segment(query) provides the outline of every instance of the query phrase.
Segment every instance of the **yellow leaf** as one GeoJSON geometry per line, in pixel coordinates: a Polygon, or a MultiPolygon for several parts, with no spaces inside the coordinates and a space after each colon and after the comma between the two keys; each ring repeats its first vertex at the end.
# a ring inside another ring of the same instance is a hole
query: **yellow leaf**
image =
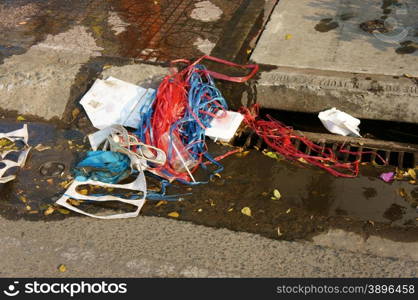
{"type": "Polygon", "coordinates": [[[243,214],[251,217],[252,216],[251,213],[251,209],[249,207],[245,207],[241,209],[241,213],[243,214]]]}
{"type": "Polygon", "coordinates": [[[82,202],[80,200],[70,199],[68,201],[71,205],[76,206],[80,206],[80,205],[82,202]]]}
{"type": "Polygon", "coordinates": [[[414,169],[408,169],[408,173],[410,177],[412,177],[415,181],[417,178],[416,173],[414,169]]]}
{"type": "Polygon", "coordinates": [[[280,227],[278,227],[277,232],[279,237],[280,237],[284,234],[281,233],[280,227]]]}
{"type": "Polygon", "coordinates": [[[298,160],[299,162],[307,164],[307,161],[303,158],[299,158],[298,160]]]}
{"type": "Polygon", "coordinates": [[[22,121],[26,120],[23,116],[19,116],[15,119],[18,121],[22,121]]]}
{"type": "Polygon", "coordinates": [[[276,188],[273,192],[273,194],[275,198],[275,199],[279,200],[281,198],[281,194],[276,188]]]}
{"type": "Polygon", "coordinates": [[[291,212],[291,208],[289,208],[286,212],[286,214],[289,214],[291,212]]]}
{"type": "Polygon", "coordinates": [[[46,216],[52,214],[55,210],[55,208],[51,206],[49,207],[48,208],[48,209],[44,211],[44,215],[46,216]]]}
{"type": "Polygon", "coordinates": [[[291,34],[286,34],[285,36],[285,40],[288,40],[292,38],[294,36],[291,34]]]}
{"type": "Polygon", "coordinates": [[[196,211],[201,212],[204,210],[202,209],[201,208],[196,211]]]}
{"type": "Polygon", "coordinates": [[[228,212],[232,212],[233,210],[233,208],[228,209],[228,212]]]}
{"type": "Polygon", "coordinates": [[[63,264],[61,264],[58,266],[58,270],[61,272],[66,272],[67,271],[67,267],[63,264]]]}
{"type": "Polygon", "coordinates": [[[155,206],[156,207],[158,207],[162,205],[167,204],[167,201],[162,200],[158,202],[155,206]]]}
{"type": "Polygon", "coordinates": [[[20,22],[18,24],[20,25],[24,25],[28,23],[25,21],[20,22]]]}
{"type": "Polygon", "coordinates": [[[77,192],[82,195],[87,195],[88,194],[88,190],[87,189],[83,189],[77,192]]]}
{"type": "Polygon", "coordinates": [[[32,209],[31,208],[28,204],[26,207],[26,211],[27,209],[28,211],[32,209]]]}
{"type": "Polygon", "coordinates": [[[46,180],[47,183],[52,185],[53,183],[53,179],[51,178],[46,180]]]}
{"type": "Polygon", "coordinates": [[[22,202],[25,203],[27,202],[27,198],[23,196],[21,196],[19,197],[22,202]]]}
{"type": "Polygon", "coordinates": [[[70,211],[66,209],[60,208],[59,208],[56,210],[62,214],[66,214],[65,215],[70,213],[70,211]]]}
{"type": "Polygon", "coordinates": [[[168,214],[168,216],[174,218],[178,218],[179,217],[179,213],[177,212],[172,212],[168,214]]]}

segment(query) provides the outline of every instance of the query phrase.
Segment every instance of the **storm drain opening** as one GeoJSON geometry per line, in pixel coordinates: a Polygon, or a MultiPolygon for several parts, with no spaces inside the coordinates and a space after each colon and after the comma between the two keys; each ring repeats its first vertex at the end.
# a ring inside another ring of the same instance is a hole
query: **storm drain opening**
{"type": "MultiPolygon", "coordinates": [[[[418,168],[418,144],[383,140],[379,139],[358,137],[342,136],[320,132],[305,131],[294,129],[295,134],[305,137],[320,147],[323,151],[326,149],[331,149],[339,160],[349,163],[358,161],[361,163],[369,163],[376,166],[392,166],[401,169],[418,168]]],[[[248,149],[253,148],[260,151],[265,150],[271,150],[267,144],[254,132],[247,128],[242,128],[238,132],[233,142],[234,146],[242,147],[248,149]]],[[[321,152],[313,151],[297,139],[290,139],[296,149],[308,155],[315,156],[319,156],[321,152]]],[[[317,125],[312,126],[313,120],[317,116],[309,115],[304,125],[299,116],[296,128],[310,128],[314,130],[321,131],[317,125]]],[[[390,132],[400,132],[393,129],[387,130],[388,122],[382,122],[381,129],[390,132]]],[[[414,127],[416,124],[402,124],[404,126],[414,127]]],[[[372,121],[375,128],[380,121],[372,121]]],[[[299,115],[300,113],[285,112],[290,115],[294,114],[299,115]]],[[[404,141],[403,137],[406,133],[400,138],[404,141]]],[[[371,136],[369,133],[365,136],[371,136]]]]}

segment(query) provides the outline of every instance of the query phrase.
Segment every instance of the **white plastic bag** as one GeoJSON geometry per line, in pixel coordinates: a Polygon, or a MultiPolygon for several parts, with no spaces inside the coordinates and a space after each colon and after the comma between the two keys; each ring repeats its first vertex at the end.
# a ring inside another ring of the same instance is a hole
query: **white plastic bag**
{"type": "Polygon", "coordinates": [[[146,89],[136,85],[111,77],[110,77],[105,80],[97,79],[93,85],[80,101],[94,127],[102,129],[112,125],[117,124],[137,129],[138,127],[142,106],[147,104],[150,98],[155,96],[155,90],[151,89],[146,89]]]}
{"type": "Polygon", "coordinates": [[[324,126],[328,130],[332,133],[344,136],[348,136],[348,135],[352,136],[361,137],[358,126],[360,125],[360,120],[344,112],[340,111],[335,108],[333,108],[325,111],[320,112],[318,116],[324,126]]]}

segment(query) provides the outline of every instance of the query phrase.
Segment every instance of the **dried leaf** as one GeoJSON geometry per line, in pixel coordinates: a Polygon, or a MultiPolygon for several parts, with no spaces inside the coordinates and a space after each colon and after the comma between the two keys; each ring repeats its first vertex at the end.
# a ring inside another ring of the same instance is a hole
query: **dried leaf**
{"type": "Polygon", "coordinates": [[[291,212],[291,208],[289,208],[286,212],[286,214],[289,214],[291,212]]]}
{"type": "Polygon", "coordinates": [[[23,203],[27,203],[27,198],[23,196],[20,196],[19,198],[23,203]]]}
{"type": "Polygon", "coordinates": [[[244,151],[236,153],[236,156],[240,158],[246,157],[250,152],[251,151],[244,151]]]}
{"type": "Polygon", "coordinates": [[[73,108],[71,115],[72,113],[72,119],[75,120],[80,113],[80,109],[79,108],[75,108],[74,110],[73,108]]]}
{"type": "Polygon", "coordinates": [[[196,211],[201,212],[204,210],[202,209],[201,208],[196,211]]]}
{"type": "Polygon", "coordinates": [[[81,189],[83,190],[79,190],[78,193],[82,195],[87,195],[88,194],[88,190],[86,189],[81,189]]]}
{"type": "Polygon", "coordinates": [[[155,207],[159,207],[159,206],[167,204],[167,201],[162,200],[158,202],[155,206],[155,207]]]}
{"type": "Polygon", "coordinates": [[[26,120],[23,116],[19,116],[15,119],[18,121],[22,121],[26,120]]]}
{"type": "Polygon", "coordinates": [[[41,144],[38,144],[38,145],[34,147],[34,149],[40,152],[51,149],[51,147],[49,146],[45,146],[41,144]]]}
{"type": "Polygon", "coordinates": [[[58,266],[58,270],[61,272],[66,272],[67,271],[67,267],[63,264],[61,264],[58,266]]]}
{"type": "Polygon", "coordinates": [[[231,212],[235,209],[231,208],[227,210],[229,211],[227,212],[231,212]]]}
{"type": "Polygon", "coordinates": [[[66,209],[60,208],[59,208],[56,210],[62,214],[66,215],[70,213],[70,211],[66,209]]]}
{"type": "Polygon", "coordinates": [[[292,38],[294,36],[291,34],[286,34],[285,36],[285,40],[288,40],[292,38]]]}
{"type": "Polygon", "coordinates": [[[32,208],[28,205],[26,205],[26,210],[30,211],[32,208]]]}
{"type": "Polygon", "coordinates": [[[302,163],[307,164],[308,162],[303,158],[299,158],[298,161],[302,163]]]}
{"type": "Polygon", "coordinates": [[[51,178],[46,180],[47,183],[52,185],[53,183],[53,179],[51,178]]]}
{"type": "Polygon", "coordinates": [[[23,25],[27,24],[27,21],[23,21],[18,23],[19,25],[23,25]]]}
{"type": "Polygon", "coordinates": [[[48,207],[48,209],[44,211],[44,215],[46,216],[52,214],[55,210],[56,209],[52,206],[48,207]]]}
{"type": "Polygon", "coordinates": [[[408,173],[410,177],[411,177],[415,180],[417,179],[416,172],[414,169],[408,169],[408,173]]]}
{"type": "Polygon", "coordinates": [[[283,234],[282,235],[281,231],[279,226],[277,229],[278,236],[281,237],[283,234]]]}
{"type": "Polygon", "coordinates": [[[252,216],[251,213],[251,209],[249,207],[245,207],[241,209],[241,213],[250,217],[252,216]]]}
{"type": "Polygon", "coordinates": [[[168,216],[174,218],[178,218],[179,217],[179,213],[177,212],[172,212],[168,214],[168,216]]]}
{"type": "Polygon", "coordinates": [[[273,192],[274,197],[277,201],[278,200],[281,198],[281,192],[280,194],[279,190],[275,189],[273,192]]]}
{"type": "Polygon", "coordinates": [[[80,206],[82,202],[81,200],[71,199],[68,200],[68,201],[71,205],[76,206],[80,206]]]}

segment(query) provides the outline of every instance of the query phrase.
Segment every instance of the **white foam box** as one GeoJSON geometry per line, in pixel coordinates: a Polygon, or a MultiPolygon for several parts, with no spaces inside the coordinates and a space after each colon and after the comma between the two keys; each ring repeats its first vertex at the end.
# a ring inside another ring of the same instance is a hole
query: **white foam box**
{"type": "Polygon", "coordinates": [[[206,129],[205,135],[216,141],[226,142],[227,143],[231,141],[238,129],[244,118],[242,114],[232,111],[226,111],[224,116],[224,111],[218,111],[216,116],[210,123],[211,127],[206,129]]]}

